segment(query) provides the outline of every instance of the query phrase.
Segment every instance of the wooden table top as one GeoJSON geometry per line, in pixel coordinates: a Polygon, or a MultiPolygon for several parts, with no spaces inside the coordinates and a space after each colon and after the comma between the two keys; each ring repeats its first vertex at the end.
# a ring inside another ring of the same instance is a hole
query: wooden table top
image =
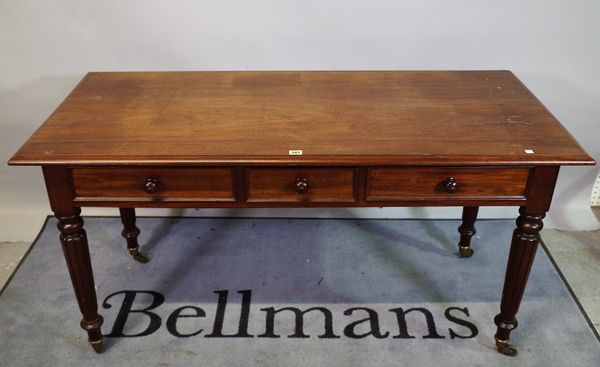
{"type": "Polygon", "coordinates": [[[593,164],[593,160],[524,85],[510,71],[363,71],[289,72],[96,72],[87,74],[67,98],[11,159],[9,165],[48,165],[52,164],[85,165],[303,164],[409,165],[534,164],[550,165],[593,164]],[[290,150],[301,150],[303,155],[290,155],[290,150]]]}

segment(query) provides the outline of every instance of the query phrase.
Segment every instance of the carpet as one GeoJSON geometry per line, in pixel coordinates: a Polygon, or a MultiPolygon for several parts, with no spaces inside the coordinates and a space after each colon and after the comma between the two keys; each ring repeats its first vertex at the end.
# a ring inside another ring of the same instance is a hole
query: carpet
{"type": "Polygon", "coordinates": [[[542,248],[538,252],[518,317],[520,325],[511,339],[519,348],[519,356],[511,358],[495,352],[493,315],[497,315],[508,251],[514,220],[483,220],[478,222],[474,257],[460,260],[456,255],[458,221],[405,220],[206,218],[138,218],[141,245],[152,259],[147,265],[134,262],[126,252],[119,218],[85,218],[101,313],[104,317],[105,352],[97,356],[87,344],[86,334],[79,327],[80,317],[59,245],[55,218],[49,218],[28,256],[0,296],[0,366],[390,366],[600,366],[600,344],[554,266],[542,248]]]}

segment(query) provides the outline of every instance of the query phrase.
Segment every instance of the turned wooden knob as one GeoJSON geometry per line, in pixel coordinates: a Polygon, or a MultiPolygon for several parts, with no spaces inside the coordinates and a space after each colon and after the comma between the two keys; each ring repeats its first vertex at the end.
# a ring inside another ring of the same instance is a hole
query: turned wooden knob
{"type": "Polygon", "coordinates": [[[296,188],[296,192],[300,194],[303,194],[307,192],[309,188],[309,184],[308,179],[309,178],[303,177],[296,179],[296,183],[295,188],[296,188]]]}
{"type": "Polygon", "coordinates": [[[159,186],[159,180],[155,178],[147,178],[144,188],[144,191],[149,194],[155,193],[158,190],[159,186]]]}
{"type": "Polygon", "coordinates": [[[442,181],[442,186],[447,193],[453,193],[456,191],[458,184],[454,178],[452,177],[448,177],[442,181]]]}

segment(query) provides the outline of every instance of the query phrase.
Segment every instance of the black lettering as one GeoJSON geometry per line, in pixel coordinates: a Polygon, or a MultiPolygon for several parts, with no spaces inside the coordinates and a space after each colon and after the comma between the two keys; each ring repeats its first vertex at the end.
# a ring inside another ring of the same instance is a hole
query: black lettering
{"type": "Polygon", "coordinates": [[[249,317],[251,301],[251,290],[243,290],[236,292],[242,295],[242,302],[239,323],[237,334],[229,335],[223,335],[223,326],[228,296],[228,290],[222,290],[213,292],[219,295],[217,308],[212,333],[204,336],[208,338],[219,337],[253,337],[248,332],[249,317]]]}
{"type": "Polygon", "coordinates": [[[135,291],[125,290],[113,293],[106,297],[103,303],[103,308],[108,309],[113,306],[107,301],[115,295],[124,294],[124,298],[111,332],[107,337],[140,337],[149,335],[155,332],[161,326],[161,318],[156,314],[149,311],[158,307],[164,302],[164,296],[158,292],[152,291],[135,291]],[[137,334],[125,335],[123,332],[129,313],[141,313],[147,315],[150,320],[148,327],[143,331],[137,334]],[[151,305],[143,309],[135,310],[132,309],[133,303],[138,293],[141,294],[148,294],[154,297],[151,305]]]}
{"type": "Polygon", "coordinates": [[[456,333],[453,329],[449,328],[449,331],[451,339],[459,338],[464,339],[473,338],[478,335],[478,330],[475,324],[463,319],[458,318],[452,315],[451,311],[455,310],[463,312],[466,316],[470,317],[469,312],[467,308],[450,307],[445,311],[445,315],[448,320],[457,324],[463,326],[467,328],[471,331],[471,334],[467,336],[456,333]]]}
{"type": "Polygon", "coordinates": [[[424,336],[423,335],[423,339],[444,339],[445,337],[438,334],[435,323],[434,318],[430,311],[424,308],[412,308],[405,311],[401,308],[396,308],[388,310],[395,313],[397,318],[398,326],[399,330],[399,334],[394,336],[393,338],[411,339],[416,338],[409,334],[406,321],[406,314],[414,311],[418,311],[422,313],[425,317],[427,325],[428,331],[428,335],[424,336]]]}
{"type": "Polygon", "coordinates": [[[180,318],[197,318],[206,316],[205,311],[201,308],[194,306],[184,306],[176,309],[168,318],[166,324],[167,330],[173,335],[177,337],[189,337],[197,335],[201,333],[204,329],[199,329],[198,331],[191,333],[181,334],[177,329],[177,320],[180,318]],[[182,314],[182,312],[187,309],[190,309],[194,311],[194,314],[182,314]]]}
{"type": "Polygon", "coordinates": [[[364,311],[368,313],[368,317],[364,319],[350,323],[344,329],[344,334],[348,337],[357,339],[372,335],[376,338],[386,338],[389,336],[389,332],[381,333],[379,324],[379,320],[377,312],[371,309],[362,307],[354,307],[356,308],[351,308],[344,311],[344,315],[348,316],[352,315],[356,311],[364,311]],[[370,331],[362,334],[357,334],[354,329],[357,326],[367,321],[369,321],[370,325],[370,331]]]}
{"type": "Polygon", "coordinates": [[[333,333],[333,317],[331,311],[324,307],[313,307],[303,311],[294,307],[285,307],[277,310],[272,307],[260,309],[266,313],[265,333],[257,336],[258,337],[273,338],[279,338],[280,336],[275,334],[274,331],[275,315],[280,312],[285,311],[292,311],[295,315],[295,329],[294,334],[289,335],[290,338],[309,338],[309,336],[305,334],[303,329],[304,321],[304,315],[309,312],[314,311],[321,311],[324,317],[324,333],[317,338],[341,338],[333,333]]]}

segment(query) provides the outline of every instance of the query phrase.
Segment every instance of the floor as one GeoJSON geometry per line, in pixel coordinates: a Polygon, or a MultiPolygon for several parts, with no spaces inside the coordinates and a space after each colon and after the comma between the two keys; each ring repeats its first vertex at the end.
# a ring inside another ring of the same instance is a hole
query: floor
{"type": "Polygon", "coordinates": [[[598,285],[600,281],[600,231],[585,232],[549,230],[542,231],[542,238],[552,257],[591,321],[598,333],[600,333],[600,289],[598,285]]]}
{"type": "MultiPolygon", "coordinates": [[[[558,266],[594,327],[600,334],[600,287],[597,286],[600,282],[600,231],[585,232],[563,231],[551,229],[543,229],[542,238],[552,257],[558,266]]],[[[0,242],[0,289],[2,289],[11,276],[31,245],[31,242],[0,242]]]]}
{"type": "Polygon", "coordinates": [[[11,276],[31,245],[31,242],[0,242],[0,289],[2,289],[11,276]]]}

